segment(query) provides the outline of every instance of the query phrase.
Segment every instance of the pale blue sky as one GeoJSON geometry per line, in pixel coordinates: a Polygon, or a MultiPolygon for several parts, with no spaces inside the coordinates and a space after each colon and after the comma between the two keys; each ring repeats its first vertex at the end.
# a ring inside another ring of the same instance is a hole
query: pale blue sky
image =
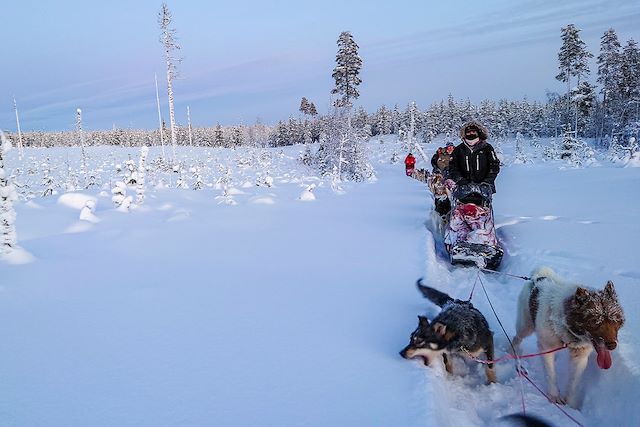
{"type": "MultiPolygon", "coordinates": [[[[257,117],[268,123],[296,114],[302,95],[314,101],[321,112],[327,111],[338,34],[349,29],[359,44],[363,62],[361,96],[357,103],[372,111],[383,103],[391,107],[398,102],[402,108],[413,99],[423,108],[451,93],[458,98],[468,97],[475,102],[485,98],[544,99],[546,90],[564,90],[555,79],[561,26],[575,22],[591,52],[597,56],[601,34],[611,26],[616,29],[623,45],[629,37],[640,41],[640,0],[581,0],[391,1],[228,1],[185,0],[168,2],[182,49],[181,79],[174,84],[178,122],[186,124],[186,106],[190,106],[194,126],[255,122],[257,117]]],[[[151,128],[157,126],[154,73],[158,74],[164,116],[168,116],[165,73],[156,18],[161,2],[146,0],[81,1],[77,0],[42,1],[14,0],[3,3],[0,35],[3,42],[0,77],[0,128],[15,131],[12,96],[17,98],[23,130],[64,130],[73,128],[75,109],[83,108],[85,127],[92,129],[118,127],[151,128]]]]}

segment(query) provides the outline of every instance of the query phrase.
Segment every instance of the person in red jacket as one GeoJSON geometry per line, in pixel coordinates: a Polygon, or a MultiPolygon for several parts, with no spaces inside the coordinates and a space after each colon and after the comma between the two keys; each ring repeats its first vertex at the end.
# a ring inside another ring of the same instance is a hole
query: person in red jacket
{"type": "Polygon", "coordinates": [[[409,153],[405,159],[406,175],[410,177],[413,173],[415,168],[416,160],[412,153],[409,153]]]}

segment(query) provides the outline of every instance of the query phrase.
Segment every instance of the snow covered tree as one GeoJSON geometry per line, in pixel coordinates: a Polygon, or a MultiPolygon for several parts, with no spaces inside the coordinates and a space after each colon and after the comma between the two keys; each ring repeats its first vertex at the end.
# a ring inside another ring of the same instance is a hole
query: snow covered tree
{"type": "Polygon", "coordinates": [[[621,74],[622,74],[620,91],[621,95],[622,110],[620,127],[629,134],[633,126],[636,132],[640,124],[640,50],[636,41],[630,39],[624,47],[622,55],[623,57],[621,74]]]}
{"type": "Polygon", "coordinates": [[[83,183],[82,182],[83,188],[87,187],[86,177],[87,167],[87,163],[85,147],[84,140],[84,134],[82,124],[82,112],[80,108],[78,108],[76,114],[76,129],[77,135],[81,149],[81,168],[80,173],[82,177],[83,183]]]}
{"type": "Polygon", "coordinates": [[[353,124],[354,128],[366,130],[366,132],[370,134],[369,119],[368,115],[365,109],[361,105],[355,112],[352,125],[353,124]]]}
{"type": "Polygon", "coordinates": [[[601,38],[601,42],[600,53],[597,58],[598,70],[598,76],[597,81],[601,86],[601,93],[603,97],[601,118],[599,118],[600,124],[598,135],[601,139],[604,135],[612,133],[615,120],[614,113],[618,108],[621,100],[620,93],[620,87],[622,83],[622,57],[620,51],[621,47],[614,29],[608,29],[601,38]]]}
{"type": "Polygon", "coordinates": [[[299,110],[302,114],[306,115],[310,114],[309,110],[310,108],[310,104],[307,98],[306,97],[302,97],[300,105],[299,110]]]}
{"type": "Polygon", "coordinates": [[[359,95],[358,87],[362,80],[358,77],[362,65],[362,61],[358,54],[358,46],[350,32],[346,31],[341,33],[337,41],[338,47],[338,52],[336,56],[336,67],[334,68],[332,76],[335,81],[335,86],[330,93],[339,95],[334,104],[338,107],[346,107],[348,108],[352,106],[352,100],[357,99],[359,95]]]}
{"type": "Polygon", "coordinates": [[[5,152],[9,150],[11,146],[4,134],[0,130],[0,235],[0,255],[6,254],[14,250],[17,244],[17,236],[15,226],[16,213],[13,207],[13,202],[17,200],[17,194],[14,186],[7,177],[4,167],[4,158],[5,152]]]}
{"type": "Polygon", "coordinates": [[[131,205],[133,201],[132,197],[126,195],[127,191],[127,187],[124,182],[118,181],[115,186],[112,190],[112,199],[117,209],[123,212],[128,212],[131,205]]]}
{"type": "Polygon", "coordinates": [[[391,128],[392,124],[391,121],[391,114],[389,110],[383,104],[377,111],[374,116],[374,120],[376,132],[376,134],[385,135],[391,134],[391,128]]]}
{"type": "Polygon", "coordinates": [[[144,146],[140,148],[140,153],[138,169],[138,175],[136,193],[136,204],[140,205],[144,203],[145,197],[145,193],[146,185],[145,181],[146,175],[146,160],[149,150],[148,146],[144,146]]]}
{"type": "Polygon", "coordinates": [[[187,112],[188,130],[188,134],[189,146],[193,146],[192,131],[191,121],[190,114],[190,109],[188,105],[187,108],[187,112]]]}
{"type": "Polygon", "coordinates": [[[220,124],[217,124],[214,131],[214,142],[215,146],[220,147],[224,147],[225,144],[224,139],[224,133],[222,128],[220,124]]]}
{"type": "Polygon", "coordinates": [[[575,103],[577,110],[577,117],[576,122],[578,131],[586,129],[590,124],[589,122],[592,117],[592,113],[595,106],[596,98],[595,87],[590,84],[586,81],[582,81],[578,85],[572,92],[572,102],[575,103]]]}
{"type": "MultiPolygon", "coordinates": [[[[580,30],[572,23],[561,29],[561,36],[563,43],[558,54],[559,66],[560,73],[556,77],[557,80],[567,83],[567,111],[569,112],[571,108],[571,95],[571,78],[576,76],[578,85],[583,77],[589,74],[588,59],[594,56],[586,50],[586,46],[579,35],[580,30]]],[[[575,124],[577,127],[578,114],[576,105],[574,113],[575,124]]]]}
{"type": "Polygon", "coordinates": [[[177,132],[175,118],[173,84],[173,80],[178,76],[176,66],[180,61],[175,52],[181,48],[176,41],[176,30],[170,27],[172,20],[172,15],[166,3],[162,3],[160,11],[158,15],[158,22],[160,26],[161,32],[160,40],[164,47],[165,59],[167,70],[167,88],[168,94],[170,122],[173,156],[172,160],[175,164],[176,158],[177,132]]]}

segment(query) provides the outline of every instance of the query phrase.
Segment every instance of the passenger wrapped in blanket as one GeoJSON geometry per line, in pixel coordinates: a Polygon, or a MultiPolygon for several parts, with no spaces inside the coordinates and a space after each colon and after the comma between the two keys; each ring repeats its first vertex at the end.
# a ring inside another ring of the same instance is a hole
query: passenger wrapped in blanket
{"type": "Polygon", "coordinates": [[[452,264],[474,264],[482,268],[497,269],[502,259],[503,251],[497,240],[491,203],[492,199],[492,187],[487,184],[470,183],[458,186],[453,192],[451,199],[452,205],[444,241],[447,250],[450,256],[452,264]]]}

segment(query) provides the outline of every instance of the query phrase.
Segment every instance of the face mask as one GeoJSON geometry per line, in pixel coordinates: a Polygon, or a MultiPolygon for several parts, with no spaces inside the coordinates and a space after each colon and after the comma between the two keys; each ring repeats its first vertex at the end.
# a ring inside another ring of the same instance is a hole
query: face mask
{"type": "Polygon", "coordinates": [[[474,145],[479,142],[479,138],[476,134],[476,136],[465,136],[465,140],[467,144],[472,145],[474,145]]]}

